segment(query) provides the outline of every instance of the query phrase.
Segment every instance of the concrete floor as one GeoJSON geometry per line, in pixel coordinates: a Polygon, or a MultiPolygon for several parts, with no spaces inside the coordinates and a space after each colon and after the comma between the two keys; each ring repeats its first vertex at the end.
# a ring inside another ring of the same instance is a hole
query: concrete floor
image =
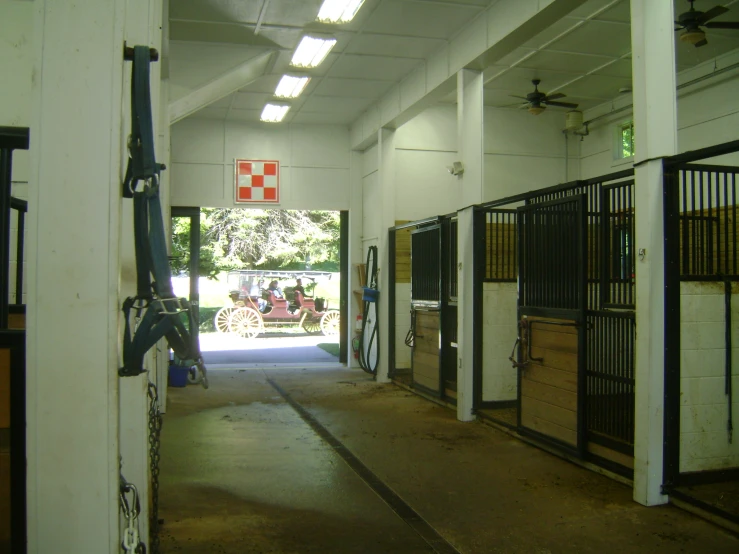
{"type": "Polygon", "coordinates": [[[316,346],[322,343],[331,343],[338,344],[338,336],[310,335],[303,333],[290,333],[282,332],[278,329],[270,329],[269,332],[250,339],[231,334],[213,333],[204,333],[200,335],[200,346],[206,366],[212,369],[255,366],[266,367],[293,364],[309,364],[329,365],[337,362],[339,358],[316,346]]]}
{"type": "Polygon", "coordinates": [[[227,370],[211,371],[209,391],[196,386],[169,390],[169,403],[162,434],[160,508],[162,553],[383,553],[450,552],[473,553],[612,553],[739,552],[738,538],[703,520],[672,507],[645,508],[632,501],[630,488],[564,461],[483,424],[457,422],[453,411],[422,399],[394,385],[378,385],[359,370],[313,369],[227,370]],[[408,505],[405,512],[384,502],[338,454],[347,449],[408,505]],[[332,448],[266,380],[272,379],[346,448],[332,448]],[[429,542],[416,531],[425,521],[450,544],[429,542]],[[390,505],[407,518],[403,520],[390,505]],[[417,514],[408,518],[410,508],[417,514]]]}

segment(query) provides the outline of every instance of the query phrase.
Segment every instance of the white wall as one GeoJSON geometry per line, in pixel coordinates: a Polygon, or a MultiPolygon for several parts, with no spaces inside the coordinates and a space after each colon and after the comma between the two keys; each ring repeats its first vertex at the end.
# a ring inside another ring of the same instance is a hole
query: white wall
{"type": "Polygon", "coordinates": [[[395,170],[396,220],[415,220],[448,213],[455,210],[460,192],[460,182],[445,169],[457,159],[457,114],[455,105],[446,105],[429,109],[396,130],[396,158],[397,162],[395,170]]]}
{"type": "MultiPolygon", "coordinates": [[[[685,472],[739,467],[739,441],[736,436],[730,445],[727,434],[728,398],[725,393],[725,316],[724,283],[682,282],[681,287],[681,377],[680,425],[680,471],[685,472]]],[[[735,393],[733,405],[735,436],[739,431],[736,418],[739,413],[739,288],[734,284],[731,309],[732,329],[732,386],[735,393]]]]}
{"type": "MultiPolygon", "coordinates": [[[[579,178],[579,141],[570,139],[566,145],[563,132],[565,113],[552,110],[536,116],[520,110],[485,107],[484,150],[485,154],[484,183],[484,201],[489,201],[579,178]],[[565,148],[568,148],[569,170],[565,171],[565,148]]],[[[424,112],[397,129],[396,220],[413,220],[449,213],[463,207],[459,205],[461,181],[449,174],[446,168],[459,159],[457,151],[457,114],[455,105],[439,105],[424,112]]]]}
{"type": "Polygon", "coordinates": [[[482,397],[483,401],[496,401],[517,400],[517,371],[508,360],[517,336],[517,283],[483,283],[483,368],[482,397]]]}
{"type": "Polygon", "coordinates": [[[350,153],[348,145],[348,128],[340,126],[300,125],[268,125],[246,124],[197,118],[188,118],[175,124],[171,129],[172,159],[171,186],[171,203],[176,206],[235,207],[234,158],[273,160],[280,160],[281,183],[279,204],[239,205],[247,207],[318,210],[348,210],[350,198],[350,153]]]}
{"type": "MultiPolygon", "coordinates": [[[[683,152],[739,139],[739,103],[736,99],[739,95],[739,68],[678,91],[678,151],[683,152]]],[[[590,126],[590,135],[584,138],[581,144],[581,163],[580,172],[583,179],[606,174],[631,167],[632,160],[616,160],[614,155],[617,132],[616,127],[632,118],[630,108],[611,117],[605,117],[590,126]]],[[[678,83],[683,83],[711,72],[713,68],[713,61],[678,75],[678,83]]],[[[739,61],[739,53],[730,53],[717,61],[718,67],[726,67],[739,61]]],[[[710,163],[739,165],[739,153],[714,159],[710,163]]],[[[594,108],[584,114],[585,121],[608,111],[611,105],[594,108]]],[[[631,102],[629,96],[618,100],[617,107],[631,102]]],[[[639,140],[639,130],[635,128],[635,141],[639,140]]]]}
{"type": "Polygon", "coordinates": [[[484,201],[489,201],[559,184],[579,178],[579,141],[570,137],[566,140],[563,131],[565,123],[565,112],[551,109],[535,117],[524,110],[486,108],[485,113],[485,180],[484,201]],[[565,167],[565,158],[569,161],[565,167]]]}
{"type": "Polygon", "coordinates": [[[362,261],[366,260],[366,249],[370,246],[377,245],[377,241],[381,231],[380,226],[380,221],[377,215],[377,211],[381,205],[382,200],[379,188],[378,161],[378,146],[374,145],[366,150],[362,154],[362,205],[363,209],[362,232],[362,249],[364,257],[362,261]]]}

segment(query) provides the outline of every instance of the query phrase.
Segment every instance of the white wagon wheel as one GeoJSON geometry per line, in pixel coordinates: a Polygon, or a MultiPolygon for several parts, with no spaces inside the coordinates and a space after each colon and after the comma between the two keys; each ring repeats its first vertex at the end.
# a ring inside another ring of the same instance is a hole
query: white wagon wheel
{"type": "Polygon", "coordinates": [[[229,319],[231,315],[235,308],[233,307],[222,307],[216,314],[214,318],[214,325],[217,331],[221,333],[226,333],[230,332],[229,323],[229,319]]]}
{"type": "Polygon", "coordinates": [[[340,328],[340,314],[338,310],[329,310],[321,316],[320,327],[324,335],[329,336],[338,335],[340,328]]]}
{"type": "Polygon", "coordinates": [[[263,330],[263,322],[260,313],[250,307],[239,308],[234,310],[229,319],[229,327],[231,332],[238,334],[245,338],[253,338],[260,334],[263,330]]]}

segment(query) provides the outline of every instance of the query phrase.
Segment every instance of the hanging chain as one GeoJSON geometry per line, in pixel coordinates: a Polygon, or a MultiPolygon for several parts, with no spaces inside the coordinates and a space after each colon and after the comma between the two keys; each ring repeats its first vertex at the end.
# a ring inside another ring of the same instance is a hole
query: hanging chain
{"type": "Polygon", "coordinates": [[[152,382],[148,382],[148,395],[150,400],[149,413],[149,452],[150,458],[151,492],[150,535],[150,542],[151,554],[159,554],[159,522],[158,511],[159,489],[160,436],[162,424],[162,416],[158,407],[158,397],[157,388],[152,382]]]}
{"type": "Polygon", "coordinates": [[[126,481],[122,474],[120,474],[119,501],[121,510],[126,521],[126,525],[121,545],[124,551],[128,553],[139,554],[146,554],[146,546],[140,539],[138,517],[140,513],[140,503],[137,489],[133,484],[126,481]],[[128,501],[127,494],[131,494],[131,502],[128,501]]]}

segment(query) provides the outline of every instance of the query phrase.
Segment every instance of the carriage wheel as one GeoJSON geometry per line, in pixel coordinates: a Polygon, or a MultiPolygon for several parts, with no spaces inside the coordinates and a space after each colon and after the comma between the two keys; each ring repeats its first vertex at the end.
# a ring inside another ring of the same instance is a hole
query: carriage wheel
{"type": "Polygon", "coordinates": [[[309,314],[303,322],[302,326],[305,331],[310,334],[316,334],[321,331],[320,320],[316,318],[317,319],[313,319],[309,314]]]}
{"type": "Polygon", "coordinates": [[[263,324],[261,316],[257,311],[251,308],[238,308],[232,313],[229,319],[229,327],[231,331],[245,338],[254,338],[263,331],[263,324]]]}
{"type": "Polygon", "coordinates": [[[229,319],[231,315],[235,308],[231,307],[222,307],[216,314],[214,318],[214,325],[217,331],[221,333],[226,333],[230,332],[229,325],[229,319]]]}
{"type": "Polygon", "coordinates": [[[340,314],[338,310],[328,310],[321,318],[320,323],[320,327],[324,335],[329,336],[338,335],[340,326],[340,314]]]}

